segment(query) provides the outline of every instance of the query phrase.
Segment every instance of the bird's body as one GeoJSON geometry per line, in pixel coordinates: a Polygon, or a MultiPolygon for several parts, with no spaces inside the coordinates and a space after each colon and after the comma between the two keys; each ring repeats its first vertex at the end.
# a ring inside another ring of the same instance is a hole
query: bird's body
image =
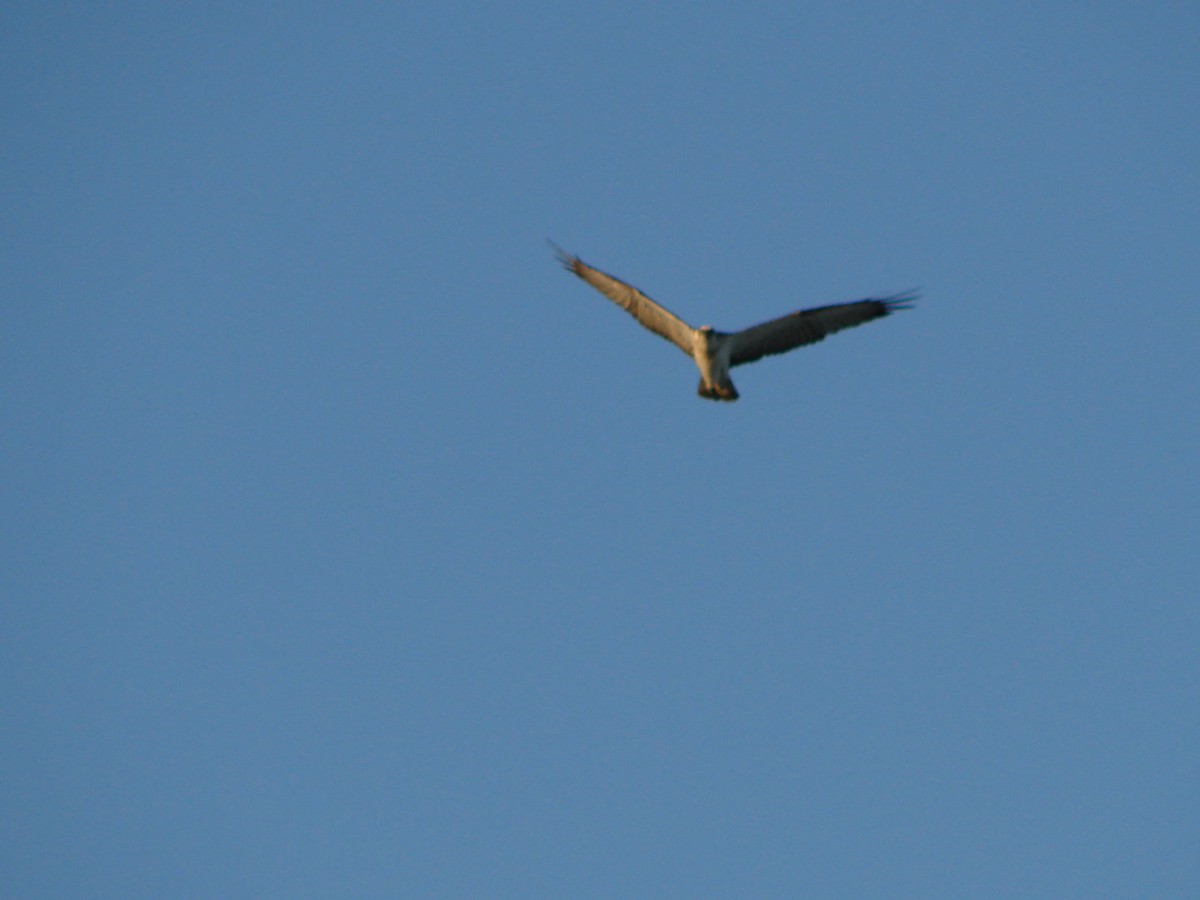
{"type": "Polygon", "coordinates": [[[698,394],[708,399],[734,401],[739,395],[729,375],[730,368],[821,340],[828,334],[887,315],[896,310],[910,308],[917,296],[912,292],[875,299],[868,299],[799,311],[735,333],[720,332],[707,325],[695,329],[631,285],[586,264],[582,260],[555,247],[558,258],[565,267],[627,311],[645,327],[672,342],[693,359],[701,374],[698,394]]]}
{"type": "Polygon", "coordinates": [[[701,373],[701,381],[698,391],[699,395],[709,399],[734,401],[739,396],[729,376],[731,361],[732,342],[728,341],[729,336],[716,331],[709,326],[704,326],[693,331],[692,342],[693,349],[692,356],[701,373]]]}

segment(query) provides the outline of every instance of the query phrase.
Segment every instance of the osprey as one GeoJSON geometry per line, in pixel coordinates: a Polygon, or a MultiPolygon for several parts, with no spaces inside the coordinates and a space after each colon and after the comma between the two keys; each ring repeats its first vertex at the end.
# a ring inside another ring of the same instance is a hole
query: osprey
{"type": "Polygon", "coordinates": [[[826,335],[885,316],[897,310],[911,308],[918,295],[913,291],[882,298],[873,298],[798,311],[735,333],[717,331],[708,325],[694,328],[631,285],[586,264],[578,257],[567,253],[553,244],[558,259],[565,267],[632,315],[640,324],[676,345],[695,362],[701,373],[698,395],[711,400],[735,401],[739,395],[729,375],[730,368],[822,340],[826,335]]]}

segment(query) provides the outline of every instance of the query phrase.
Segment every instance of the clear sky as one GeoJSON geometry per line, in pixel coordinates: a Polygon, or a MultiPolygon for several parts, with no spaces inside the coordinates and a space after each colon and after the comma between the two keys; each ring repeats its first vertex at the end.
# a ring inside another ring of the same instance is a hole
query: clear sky
{"type": "Polygon", "coordinates": [[[11,896],[1200,897],[1200,15],[1194,3],[694,3],[298,3],[6,3],[0,14],[2,529],[0,872],[11,896]],[[554,263],[546,237],[639,287],[693,323],[734,330],[795,309],[921,287],[918,308],[737,371],[738,404],[698,399],[694,365],[554,263]]]}

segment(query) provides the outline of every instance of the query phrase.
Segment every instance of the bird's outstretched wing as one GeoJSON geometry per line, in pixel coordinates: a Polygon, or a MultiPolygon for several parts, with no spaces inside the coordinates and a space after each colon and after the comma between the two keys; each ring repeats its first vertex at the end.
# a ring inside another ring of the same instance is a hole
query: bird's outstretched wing
{"type": "Polygon", "coordinates": [[[686,322],[652,300],[635,287],[586,264],[578,257],[567,253],[552,243],[558,259],[568,271],[573,273],[628,312],[646,328],[670,341],[691,357],[692,353],[691,337],[693,330],[686,322]]]}
{"type": "Polygon", "coordinates": [[[735,366],[755,361],[766,355],[780,354],[800,346],[817,342],[829,334],[885,316],[894,311],[911,308],[918,296],[915,292],[908,292],[884,298],[869,299],[799,311],[730,335],[730,365],[735,366]]]}

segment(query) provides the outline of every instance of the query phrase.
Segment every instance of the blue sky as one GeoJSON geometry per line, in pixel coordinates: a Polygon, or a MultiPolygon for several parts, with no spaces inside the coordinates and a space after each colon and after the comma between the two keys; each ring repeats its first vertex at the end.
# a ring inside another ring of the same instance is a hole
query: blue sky
{"type": "Polygon", "coordinates": [[[669,12],[639,4],[44,4],[8,4],[0,15],[3,340],[3,718],[0,865],[13,896],[1157,896],[1195,896],[1200,885],[1198,452],[1200,448],[1200,15],[1187,3],[692,4],[669,12]],[[798,308],[922,287],[917,309],[737,371],[738,404],[699,400],[693,365],[554,264],[545,238],[634,283],[693,323],[736,329],[798,308]]]}

